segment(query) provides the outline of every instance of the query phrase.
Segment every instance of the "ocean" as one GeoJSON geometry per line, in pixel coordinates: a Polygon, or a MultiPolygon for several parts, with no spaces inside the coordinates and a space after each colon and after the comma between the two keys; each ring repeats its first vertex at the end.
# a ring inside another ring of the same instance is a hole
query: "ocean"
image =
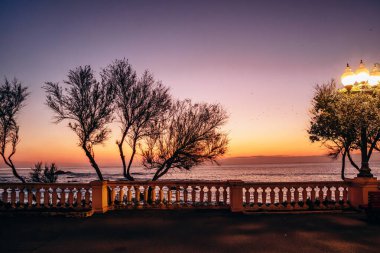
{"type": "MultiPolygon", "coordinates": [[[[248,182],[286,182],[327,181],[337,181],[341,180],[341,167],[340,163],[285,163],[280,164],[262,164],[240,165],[202,166],[196,167],[189,171],[174,169],[160,179],[165,180],[176,179],[181,180],[216,180],[220,181],[229,180],[242,180],[248,182]]],[[[97,179],[94,169],[89,166],[87,167],[62,167],[58,168],[69,173],[58,176],[58,182],[89,182],[97,179]]],[[[123,180],[121,167],[102,167],[101,170],[105,179],[112,180],[123,180]]],[[[139,167],[133,167],[131,170],[134,177],[139,180],[147,180],[151,179],[154,173],[139,167]]],[[[10,169],[4,167],[0,169],[0,182],[18,182],[13,176],[10,169]]],[[[375,162],[371,164],[372,172],[376,178],[380,176],[380,162],[375,162]]],[[[353,178],[358,173],[353,167],[347,167],[345,174],[347,178],[353,178]]],[[[20,168],[18,170],[21,175],[28,178],[31,168],[20,168]]]]}

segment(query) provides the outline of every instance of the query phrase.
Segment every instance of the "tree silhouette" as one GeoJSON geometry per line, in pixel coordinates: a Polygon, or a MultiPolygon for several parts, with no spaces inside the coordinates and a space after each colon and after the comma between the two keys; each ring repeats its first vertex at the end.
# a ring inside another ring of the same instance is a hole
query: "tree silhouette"
{"type": "Polygon", "coordinates": [[[68,76],[68,81],[63,81],[68,87],[63,90],[58,83],[46,82],[44,88],[47,93],[46,104],[52,109],[55,114],[55,124],[65,120],[69,121],[68,125],[77,135],[79,139],[79,145],[84,151],[92,166],[95,170],[100,181],[102,181],[103,177],[98,165],[95,160],[93,147],[104,142],[108,138],[110,131],[106,125],[112,121],[114,91],[112,86],[103,81],[99,83],[95,78],[92,70],[90,66],[80,66],[74,70],[70,70],[68,76]]]}
{"type": "Polygon", "coordinates": [[[115,100],[116,110],[121,126],[121,136],[117,143],[123,167],[123,175],[129,180],[134,180],[130,171],[133,160],[136,153],[138,144],[143,138],[152,134],[154,122],[160,121],[160,119],[169,108],[171,103],[171,99],[167,88],[160,83],[155,81],[152,75],[146,70],[142,77],[137,79],[136,74],[126,59],[115,61],[104,70],[102,75],[105,80],[113,85],[115,89],[115,100]],[[131,154],[127,163],[125,158],[124,143],[127,142],[131,148],[131,154]]]}
{"type": "Polygon", "coordinates": [[[23,106],[24,102],[28,95],[27,87],[23,87],[21,83],[16,79],[9,81],[6,77],[4,83],[0,87],[0,153],[6,165],[10,167],[14,176],[19,179],[23,184],[25,181],[18,173],[14,164],[12,160],[13,155],[16,153],[16,147],[19,141],[19,127],[16,120],[16,117],[20,110],[23,106]],[[6,152],[9,147],[10,151],[6,152]]]}
{"type": "Polygon", "coordinates": [[[142,147],[143,163],[144,167],[148,169],[153,169],[156,171],[152,181],[156,180],[166,174],[170,169],[175,168],[189,170],[193,167],[207,161],[216,162],[216,159],[224,155],[227,149],[228,141],[226,133],[222,132],[220,128],[226,123],[228,117],[224,109],[219,104],[208,104],[206,103],[194,104],[188,99],[183,101],[178,101],[172,105],[168,114],[161,121],[156,123],[156,128],[159,130],[146,138],[146,144],[142,147]]]}
{"type": "Polygon", "coordinates": [[[310,140],[313,142],[320,142],[329,149],[329,155],[336,158],[342,154],[342,165],[341,176],[344,180],[345,160],[347,156],[351,164],[360,172],[364,171],[366,175],[369,171],[369,161],[380,139],[380,100],[379,91],[367,92],[359,92],[347,94],[337,90],[335,80],[325,84],[316,86],[316,88],[312,103],[310,126],[308,130],[310,140]],[[351,153],[356,150],[359,150],[361,154],[361,166],[359,167],[353,159],[351,153]]]}

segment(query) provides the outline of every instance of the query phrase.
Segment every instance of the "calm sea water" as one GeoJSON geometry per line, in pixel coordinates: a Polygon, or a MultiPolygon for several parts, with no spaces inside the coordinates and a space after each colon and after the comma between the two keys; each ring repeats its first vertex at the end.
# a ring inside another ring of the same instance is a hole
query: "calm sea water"
{"type": "MultiPolygon", "coordinates": [[[[268,164],[238,165],[206,166],[197,167],[189,171],[185,171],[176,169],[161,178],[163,179],[200,180],[240,180],[254,182],[316,181],[322,181],[341,180],[340,173],[340,163],[298,163],[296,164],[268,164]]],[[[88,182],[97,179],[96,175],[91,167],[60,167],[61,170],[72,172],[58,177],[58,182],[88,182]]],[[[103,167],[101,169],[105,178],[111,180],[118,180],[123,179],[121,167],[103,167]]],[[[136,179],[146,180],[151,179],[153,175],[153,171],[148,171],[140,167],[134,167],[132,170],[136,179]]],[[[13,177],[9,168],[0,168],[0,182],[18,182],[13,177]]],[[[380,177],[380,163],[371,163],[371,168],[374,176],[380,177]]],[[[353,178],[357,173],[354,168],[348,167],[346,170],[346,177],[353,178]]],[[[19,173],[23,176],[29,176],[31,168],[20,168],[19,173]]]]}

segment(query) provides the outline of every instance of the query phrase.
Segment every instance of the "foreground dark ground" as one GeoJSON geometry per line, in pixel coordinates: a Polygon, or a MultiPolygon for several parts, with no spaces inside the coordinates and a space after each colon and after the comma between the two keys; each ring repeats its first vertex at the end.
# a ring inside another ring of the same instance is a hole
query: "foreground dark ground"
{"type": "Polygon", "coordinates": [[[323,214],[233,214],[227,211],[149,211],[138,210],[134,211],[116,211],[101,215],[96,215],[89,218],[41,217],[28,217],[24,216],[10,217],[0,216],[0,252],[51,252],[55,253],[64,252],[208,252],[351,252],[380,252],[380,225],[371,225],[367,223],[364,215],[355,213],[323,214]]]}

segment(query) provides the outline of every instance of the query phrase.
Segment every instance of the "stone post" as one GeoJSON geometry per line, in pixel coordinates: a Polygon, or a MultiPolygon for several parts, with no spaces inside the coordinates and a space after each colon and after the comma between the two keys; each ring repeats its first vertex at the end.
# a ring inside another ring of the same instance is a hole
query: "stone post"
{"type": "Polygon", "coordinates": [[[90,184],[92,188],[92,210],[96,213],[104,213],[108,211],[108,196],[107,185],[107,181],[91,181],[90,184]]]}
{"type": "Polygon", "coordinates": [[[347,181],[349,186],[348,191],[350,204],[355,208],[359,208],[364,205],[368,205],[368,192],[373,191],[380,191],[379,188],[379,183],[377,179],[377,178],[360,177],[356,177],[356,178],[348,180],[345,180],[347,181]]]}
{"type": "Polygon", "coordinates": [[[243,207],[243,184],[244,182],[240,180],[229,180],[227,182],[230,189],[230,208],[231,212],[243,212],[244,208],[243,207]]]}

